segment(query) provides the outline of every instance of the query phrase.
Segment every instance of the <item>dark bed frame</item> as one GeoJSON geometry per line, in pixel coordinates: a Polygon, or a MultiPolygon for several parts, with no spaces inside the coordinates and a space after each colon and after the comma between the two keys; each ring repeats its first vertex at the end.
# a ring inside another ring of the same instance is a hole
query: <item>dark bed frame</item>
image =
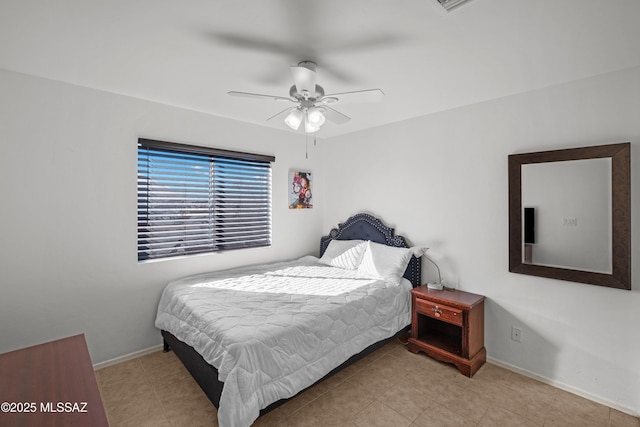
{"type": "MultiPolygon", "coordinates": [[[[320,244],[320,257],[323,254],[332,240],[351,240],[355,239],[368,240],[389,246],[406,248],[410,247],[403,236],[394,236],[394,229],[386,226],[377,218],[367,213],[360,213],[353,216],[330,231],[329,235],[321,237],[320,244]]],[[[224,384],[219,381],[217,369],[207,363],[199,353],[192,347],[179,340],[169,332],[162,330],[165,353],[172,349],[217,409],[224,384]]],[[[359,353],[354,355],[310,387],[320,382],[398,337],[406,333],[408,326],[399,331],[392,337],[373,344],[359,353]]],[[[412,257],[404,274],[414,288],[421,285],[421,267],[420,258],[412,257]]],[[[273,403],[259,412],[261,416],[274,409],[289,400],[283,399],[273,403]]]]}

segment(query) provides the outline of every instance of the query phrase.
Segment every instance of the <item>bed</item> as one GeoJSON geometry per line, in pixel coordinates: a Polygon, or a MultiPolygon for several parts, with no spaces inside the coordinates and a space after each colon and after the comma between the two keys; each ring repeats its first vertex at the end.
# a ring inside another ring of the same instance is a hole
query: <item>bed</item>
{"type": "Polygon", "coordinates": [[[308,256],[294,260],[209,273],[186,278],[167,284],[159,304],[156,325],[161,331],[165,351],[173,350],[217,409],[220,427],[248,426],[259,416],[275,408],[291,397],[363,357],[408,330],[410,322],[410,289],[420,285],[422,248],[411,248],[403,236],[395,236],[393,230],[371,215],[362,213],[353,216],[320,239],[320,258],[308,256]],[[389,274],[382,265],[400,253],[403,259],[394,265],[395,273],[389,274]]]}

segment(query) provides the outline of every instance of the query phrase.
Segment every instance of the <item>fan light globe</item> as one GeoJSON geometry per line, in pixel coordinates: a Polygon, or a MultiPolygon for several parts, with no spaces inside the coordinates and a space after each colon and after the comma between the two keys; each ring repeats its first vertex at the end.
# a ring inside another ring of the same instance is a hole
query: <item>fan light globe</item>
{"type": "Polygon", "coordinates": [[[310,133],[314,133],[318,131],[320,129],[320,125],[318,124],[311,123],[309,120],[305,120],[305,132],[310,133]]]}
{"type": "Polygon", "coordinates": [[[324,123],[325,119],[325,118],[321,111],[316,107],[311,107],[307,109],[307,119],[310,123],[319,127],[324,123]]]}
{"type": "Polygon", "coordinates": [[[298,129],[304,117],[304,115],[301,109],[299,108],[295,108],[297,109],[292,110],[285,119],[285,122],[291,129],[296,130],[298,129]]]}
{"type": "Polygon", "coordinates": [[[312,106],[306,109],[305,124],[305,132],[310,133],[316,133],[325,122],[325,118],[321,110],[314,106],[312,106]]]}

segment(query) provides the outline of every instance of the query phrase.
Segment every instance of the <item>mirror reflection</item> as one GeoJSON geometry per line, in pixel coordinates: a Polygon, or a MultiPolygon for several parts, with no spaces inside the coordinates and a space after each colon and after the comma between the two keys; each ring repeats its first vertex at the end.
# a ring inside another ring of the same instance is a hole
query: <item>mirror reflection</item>
{"type": "Polygon", "coordinates": [[[556,162],[528,164],[522,165],[523,247],[523,259],[524,263],[612,274],[611,158],[597,158],[556,162]]]}

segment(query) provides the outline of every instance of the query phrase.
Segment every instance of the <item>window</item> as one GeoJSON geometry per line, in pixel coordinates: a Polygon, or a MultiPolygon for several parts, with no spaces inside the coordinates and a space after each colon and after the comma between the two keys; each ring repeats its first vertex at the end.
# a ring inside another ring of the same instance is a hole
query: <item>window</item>
{"type": "Polygon", "coordinates": [[[138,146],[137,210],[138,224],[138,261],[225,250],[264,246],[271,245],[271,162],[275,161],[274,157],[143,139],[138,139],[138,146]]]}

